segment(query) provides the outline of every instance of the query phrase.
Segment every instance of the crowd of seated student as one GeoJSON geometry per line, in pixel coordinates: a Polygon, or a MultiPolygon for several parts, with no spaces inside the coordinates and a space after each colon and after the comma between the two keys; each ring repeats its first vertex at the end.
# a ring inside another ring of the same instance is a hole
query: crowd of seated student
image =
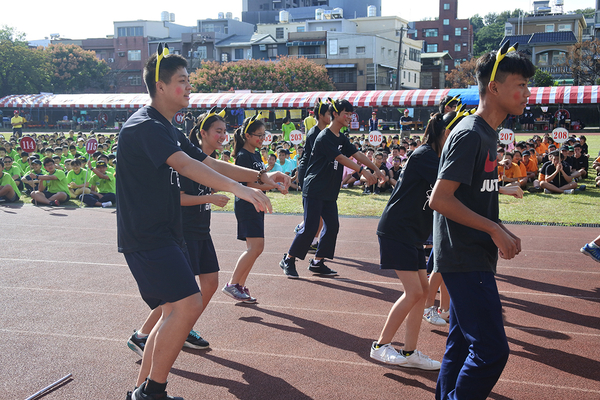
{"type": "Polygon", "coordinates": [[[92,132],[86,137],[81,131],[77,135],[72,130],[68,133],[38,134],[25,135],[35,139],[36,149],[30,153],[23,151],[15,137],[0,142],[0,159],[2,163],[2,187],[14,184],[16,197],[0,195],[0,201],[7,202],[18,201],[22,196],[31,197],[34,204],[59,205],[71,199],[79,199],[91,206],[110,206],[114,204],[114,186],[116,178],[114,174],[116,144],[119,134],[103,135],[92,132]],[[86,141],[90,138],[96,139],[98,144],[96,152],[90,156],[86,150],[86,141]],[[91,201],[105,197],[104,201],[91,201]]]}

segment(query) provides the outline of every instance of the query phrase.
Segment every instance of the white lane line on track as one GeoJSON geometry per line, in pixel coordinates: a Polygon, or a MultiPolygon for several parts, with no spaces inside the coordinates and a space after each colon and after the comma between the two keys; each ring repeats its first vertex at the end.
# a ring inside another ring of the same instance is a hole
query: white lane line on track
{"type": "MultiPolygon", "coordinates": [[[[335,314],[381,318],[386,318],[387,314],[364,313],[348,311],[332,310],[297,307],[293,307],[270,305],[260,303],[260,307],[267,309],[275,309],[299,311],[312,313],[335,314]]],[[[61,293],[69,293],[99,296],[114,296],[134,298],[138,298],[139,294],[93,292],[85,291],[65,290],[41,288],[0,286],[0,289],[31,291],[41,291],[61,293]]],[[[583,336],[600,337],[600,333],[590,333],[566,331],[550,330],[532,327],[514,327],[509,325],[504,328],[522,331],[535,331],[553,333],[558,333],[568,335],[576,335],[583,336]]],[[[230,301],[222,301],[212,299],[211,304],[230,305],[234,303],[230,301]]],[[[252,305],[246,306],[251,309],[252,305]]]]}
{"type": "MultiPolygon", "coordinates": [[[[342,364],[362,367],[395,369],[397,368],[392,366],[373,362],[360,362],[348,361],[337,359],[331,359],[301,356],[296,356],[288,354],[283,355],[279,353],[259,352],[225,348],[211,348],[211,351],[258,356],[272,358],[279,358],[294,359],[315,362],[342,364]]],[[[76,335],[55,333],[5,329],[0,329],[1,332],[13,334],[18,334],[59,337],[89,340],[98,340],[121,343],[125,339],[121,338],[91,337],[87,335],[76,335]]],[[[598,390],[547,384],[536,382],[519,381],[500,378],[500,382],[513,384],[538,386],[547,388],[600,394],[600,390],[598,390]]],[[[399,366],[397,370],[402,370],[399,366]]]]}

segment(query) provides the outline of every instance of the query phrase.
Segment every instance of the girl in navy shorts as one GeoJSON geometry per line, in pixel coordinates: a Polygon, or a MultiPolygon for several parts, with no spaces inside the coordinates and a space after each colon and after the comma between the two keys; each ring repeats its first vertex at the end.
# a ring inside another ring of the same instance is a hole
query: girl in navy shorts
{"type": "Polygon", "coordinates": [[[440,155],[449,131],[445,128],[452,123],[457,113],[453,112],[444,115],[437,113],[428,123],[422,145],[413,152],[402,172],[388,203],[382,214],[377,230],[380,244],[380,257],[381,269],[394,269],[404,287],[404,294],[396,301],[391,310],[378,340],[372,344],[370,356],[379,361],[400,366],[430,370],[438,370],[441,365],[416,349],[426,295],[428,291],[424,245],[432,230],[433,222],[433,212],[428,205],[428,196],[436,181],[440,155]],[[406,331],[403,350],[398,352],[390,344],[399,327],[406,318],[406,331]]]}
{"type": "MultiPolygon", "coordinates": [[[[234,210],[237,221],[237,238],[246,242],[247,250],[242,253],[237,262],[231,278],[222,290],[227,295],[239,301],[246,303],[256,303],[256,298],[252,297],[246,285],[247,278],[256,260],[264,250],[264,212],[260,212],[250,203],[235,196],[234,210]]],[[[245,119],[241,127],[236,130],[234,136],[234,143],[235,165],[266,172],[265,166],[257,149],[261,149],[265,134],[265,126],[261,119],[262,115],[260,113],[252,117],[245,119]]],[[[247,183],[248,186],[261,189],[261,185],[257,183],[247,183]]]]}

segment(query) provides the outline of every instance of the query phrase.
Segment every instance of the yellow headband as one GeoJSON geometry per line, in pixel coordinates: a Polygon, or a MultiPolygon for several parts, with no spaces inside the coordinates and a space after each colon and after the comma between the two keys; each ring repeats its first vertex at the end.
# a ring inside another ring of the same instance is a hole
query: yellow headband
{"type": "Polygon", "coordinates": [[[159,68],[161,60],[166,56],[169,55],[169,49],[167,44],[165,42],[164,47],[164,49],[162,43],[160,43],[157,50],[157,58],[155,76],[155,82],[159,82],[159,68]]]}
{"type": "Polygon", "coordinates": [[[461,104],[457,107],[456,111],[456,115],[446,127],[447,130],[451,128],[457,121],[463,117],[470,115],[471,115],[472,111],[465,111],[465,104],[461,104]]]}
{"type": "Polygon", "coordinates": [[[459,107],[461,103],[460,95],[456,95],[456,96],[449,100],[445,105],[445,107],[447,106],[454,101],[456,101],[458,102],[456,107],[459,107]]]}
{"type": "Polygon", "coordinates": [[[335,111],[339,114],[339,112],[336,107],[335,104],[334,100],[333,100],[330,98],[328,98],[328,100],[333,107],[335,111]]]}
{"type": "Polygon", "coordinates": [[[199,128],[199,131],[201,131],[206,120],[207,120],[211,117],[216,115],[217,116],[221,116],[219,117],[224,118],[226,114],[225,112],[226,108],[222,109],[221,112],[217,113],[215,111],[217,107],[215,106],[213,107],[212,107],[208,114],[202,121],[199,128]]]}
{"type": "Polygon", "coordinates": [[[262,112],[258,112],[260,113],[256,114],[250,118],[250,120],[247,125],[244,131],[244,134],[246,134],[250,125],[257,121],[258,120],[263,118],[262,112]]]}
{"type": "Polygon", "coordinates": [[[320,115],[320,111],[322,106],[326,104],[327,103],[323,103],[321,100],[321,98],[318,98],[318,101],[319,105],[317,114],[320,115]]]}
{"type": "Polygon", "coordinates": [[[508,53],[516,51],[518,47],[518,43],[516,43],[511,47],[509,48],[510,43],[507,40],[504,45],[499,49],[497,53],[495,62],[490,78],[490,82],[494,81],[496,76],[497,69],[499,65],[499,64],[505,57],[508,53]]]}

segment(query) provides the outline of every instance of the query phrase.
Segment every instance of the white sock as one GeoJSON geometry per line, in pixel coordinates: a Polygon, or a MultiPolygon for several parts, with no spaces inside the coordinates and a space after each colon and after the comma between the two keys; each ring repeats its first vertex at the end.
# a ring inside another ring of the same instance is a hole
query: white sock
{"type": "Polygon", "coordinates": [[[148,334],[144,334],[138,331],[136,333],[136,337],[139,339],[147,338],[149,336],[148,334]]]}
{"type": "Polygon", "coordinates": [[[316,245],[318,243],[319,239],[318,237],[314,237],[312,242],[311,245],[316,245]]]}
{"type": "Polygon", "coordinates": [[[108,202],[101,203],[104,208],[112,206],[112,202],[108,201],[108,202]]]}
{"type": "Polygon", "coordinates": [[[312,261],[312,265],[316,265],[314,266],[319,265],[317,264],[321,261],[319,260],[313,259],[312,261]]]}

